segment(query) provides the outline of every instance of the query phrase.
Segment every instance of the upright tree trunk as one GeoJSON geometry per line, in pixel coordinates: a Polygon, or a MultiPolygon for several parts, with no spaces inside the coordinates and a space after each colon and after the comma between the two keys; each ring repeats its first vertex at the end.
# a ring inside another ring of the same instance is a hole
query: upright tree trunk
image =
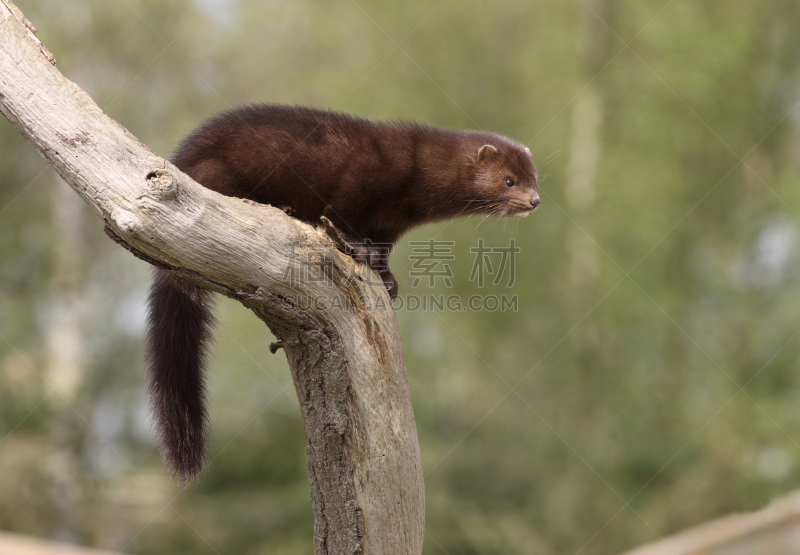
{"type": "Polygon", "coordinates": [[[315,554],[420,554],[424,532],[424,495],[419,448],[396,319],[379,277],[338,251],[329,229],[315,228],[286,216],[281,210],[226,197],[205,189],[148,149],[120,125],[106,116],[84,91],[58,73],[51,55],[33,34],[33,28],[9,0],[0,0],[0,110],[104,221],[109,235],[137,256],[194,283],[236,299],[255,312],[284,343],[300,403],[308,439],[308,468],[315,519],[315,554]],[[303,279],[286,280],[290,273],[303,279]]]}

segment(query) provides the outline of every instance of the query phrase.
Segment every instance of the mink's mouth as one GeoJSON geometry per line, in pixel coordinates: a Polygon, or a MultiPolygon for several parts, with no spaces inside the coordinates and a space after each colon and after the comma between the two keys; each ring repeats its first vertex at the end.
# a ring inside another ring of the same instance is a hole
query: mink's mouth
{"type": "Polygon", "coordinates": [[[515,210],[513,209],[508,211],[504,216],[510,218],[522,218],[526,217],[530,214],[535,211],[538,205],[532,208],[519,209],[515,210]]]}
{"type": "Polygon", "coordinates": [[[510,218],[522,218],[526,217],[537,209],[540,203],[537,196],[532,203],[522,203],[521,207],[519,203],[514,203],[514,205],[507,207],[504,216],[510,218]]]}

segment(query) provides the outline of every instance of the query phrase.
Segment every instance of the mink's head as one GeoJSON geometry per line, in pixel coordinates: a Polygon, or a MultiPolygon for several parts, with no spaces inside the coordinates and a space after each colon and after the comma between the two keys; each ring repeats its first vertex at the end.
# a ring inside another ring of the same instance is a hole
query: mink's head
{"type": "Polygon", "coordinates": [[[504,138],[499,137],[491,143],[482,144],[473,155],[472,166],[472,186],[471,212],[506,217],[525,217],[536,209],[540,203],[537,171],[533,163],[529,149],[504,138]]]}

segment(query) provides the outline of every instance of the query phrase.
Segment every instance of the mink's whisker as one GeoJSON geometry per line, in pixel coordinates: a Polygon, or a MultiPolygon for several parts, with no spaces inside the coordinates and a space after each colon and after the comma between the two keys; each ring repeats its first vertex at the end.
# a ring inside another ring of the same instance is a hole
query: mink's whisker
{"type": "Polygon", "coordinates": [[[557,155],[564,149],[560,150],[559,150],[547,157],[544,164],[542,164],[542,167],[546,166],[549,162],[553,161],[557,155]]]}

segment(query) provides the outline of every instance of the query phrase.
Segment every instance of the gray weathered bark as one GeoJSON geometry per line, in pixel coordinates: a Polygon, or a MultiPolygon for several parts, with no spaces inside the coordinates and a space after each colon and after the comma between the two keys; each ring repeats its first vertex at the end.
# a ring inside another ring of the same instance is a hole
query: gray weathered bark
{"type": "Polygon", "coordinates": [[[104,221],[109,235],[136,255],[193,282],[236,299],[255,312],[284,343],[300,403],[308,439],[308,470],[315,521],[315,554],[421,554],[424,522],[424,495],[419,448],[396,320],[381,280],[370,270],[357,264],[336,249],[329,229],[315,228],[286,216],[280,210],[225,197],[202,187],[146,147],[120,125],[106,116],[83,90],[60,74],[52,56],[33,34],[35,30],[9,0],[0,0],[0,110],[104,221]]]}

